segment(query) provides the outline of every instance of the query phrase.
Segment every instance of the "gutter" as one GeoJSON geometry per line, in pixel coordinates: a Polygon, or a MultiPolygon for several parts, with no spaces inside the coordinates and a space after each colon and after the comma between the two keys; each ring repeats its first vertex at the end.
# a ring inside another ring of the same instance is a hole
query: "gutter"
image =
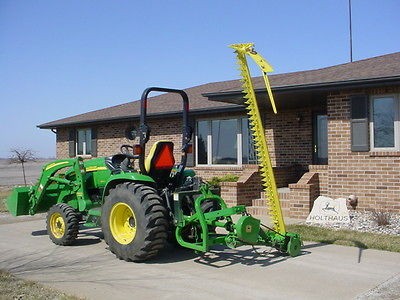
{"type": "MultiPolygon", "coordinates": [[[[35,126],[40,129],[50,129],[52,130],[56,128],[75,127],[85,125],[101,124],[106,122],[111,123],[123,122],[128,121],[138,121],[141,115],[132,115],[130,116],[122,116],[118,117],[104,118],[92,120],[72,122],[68,122],[60,124],[55,123],[46,125],[46,123],[35,126]]],[[[205,114],[218,114],[224,112],[236,112],[245,111],[245,107],[241,105],[237,105],[233,106],[232,105],[228,106],[224,106],[216,108],[198,109],[190,110],[189,116],[193,116],[205,114]]],[[[173,112],[168,112],[148,114],[147,117],[149,119],[156,119],[162,117],[178,117],[182,115],[182,111],[177,111],[173,112]]]]}

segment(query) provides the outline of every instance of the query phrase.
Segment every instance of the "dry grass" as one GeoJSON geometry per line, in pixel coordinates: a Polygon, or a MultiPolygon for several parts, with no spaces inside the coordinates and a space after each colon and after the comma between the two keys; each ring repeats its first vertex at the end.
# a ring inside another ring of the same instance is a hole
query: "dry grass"
{"type": "Polygon", "coordinates": [[[375,249],[396,252],[400,252],[400,236],[380,234],[368,233],[349,230],[337,230],[305,225],[288,225],[288,231],[292,232],[299,233],[304,241],[311,241],[331,244],[335,244],[349,246],[354,246],[367,249],[375,249]]]}
{"type": "Polygon", "coordinates": [[[372,218],[375,223],[379,226],[385,226],[390,224],[391,215],[389,212],[381,211],[374,210],[373,212],[372,210],[372,218]]]}
{"type": "Polygon", "coordinates": [[[0,290],[1,292],[0,299],[19,299],[23,300],[28,299],[50,299],[69,300],[73,300],[84,299],[72,296],[66,294],[44,286],[35,282],[21,279],[16,277],[9,273],[4,271],[0,270],[0,290]]]}
{"type": "Polygon", "coordinates": [[[6,199],[11,192],[12,188],[8,187],[4,187],[0,186],[0,212],[6,212],[8,211],[6,207],[6,199]]]}

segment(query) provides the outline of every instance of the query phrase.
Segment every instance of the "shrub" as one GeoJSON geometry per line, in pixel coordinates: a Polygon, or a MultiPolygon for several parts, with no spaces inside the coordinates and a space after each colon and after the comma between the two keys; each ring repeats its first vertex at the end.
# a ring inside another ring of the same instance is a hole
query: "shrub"
{"type": "Polygon", "coordinates": [[[375,223],[379,226],[385,226],[390,224],[390,220],[391,216],[389,212],[382,211],[378,211],[374,210],[373,212],[372,210],[372,218],[375,223]]]}
{"type": "Polygon", "coordinates": [[[216,176],[211,178],[208,182],[211,186],[218,187],[220,187],[222,181],[223,182],[237,182],[239,178],[239,176],[232,174],[227,174],[223,176],[216,176]]]}

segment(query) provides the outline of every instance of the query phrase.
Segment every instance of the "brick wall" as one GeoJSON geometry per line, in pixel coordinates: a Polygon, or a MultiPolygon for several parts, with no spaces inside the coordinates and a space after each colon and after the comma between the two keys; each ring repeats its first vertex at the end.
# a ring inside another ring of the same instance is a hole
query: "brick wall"
{"type": "Polygon", "coordinates": [[[239,176],[243,173],[243,168],[244,170],[245,166],[240,167],[214,166],[196,166],[194,169],[197,175],[201,177],[205,180],[209,180],[213,177],[218,177],[223,176],[229,174],[231,174],[239,176]]]}
{"type": "MultiPolygon", "coordinates": [[[[312,132],[310,112],[306,110],[292,110],[280,112],[277,116],[271,113],[264,113],[265,126],[268,143],[276,176],[278,186],[286,186],[290,183],[296,182],[304,172],[302,170],[311,163],[311,154],[312,132]]],[[[98,156],[108,156],[119,152],[119,149],[122,144],[132,144],[132,142],[125,138],[125,131],[128,126],[133,124],[137,129],[139,122],[114,122],[97,126],[97,134],[98,156]]],[[[164,118],[161,120],[150,120],[148,123],[151,128],[151,136],[146,151],[148,152],[152,144],[157,140],[162,139],[174,141],[175,146],[174,152],[176,161],[180,161],[181,135],[181,119],[179,118],[164,118]]],[[[226,174],[234,174],[240,176],[243,172],[243,167],[227,167],[222,165],[220,166],[197,166],[195,169],[198,174],[206,179],[209,179],[214,176],[222,176],[226,174]]],[[[68,134],[69,128],[59,128],[57,135],[57,158],[68,157],[68,134]]],[[[243,116],[243,113],[235,113],[231,114],[219,114],[218,117],[234,117],[243,116]]],[[[199,119],[210,117],[207,115],[196,117],[199,119]]]]}
{"type": "Polygon", "coordinates": [[[310,165],[309,167],[309,171],[312,173],[318,173],[319,182],[320,190],[319,188],[320,195],[327,196],[328,194],[328,165],[310,165]]]}
{"type": "Polygon", "coordinates": [[[288,193],[287,197],[289,209],[289,216],[293,218],[306,218],[310,212],[312,208],[315,199],[319,196],[320,192],[319,181],[319,173],[308,172],[300,179],[298,183],[292,184],[289,185],[290,189],[290,193],[288,193]]]}
{"type": "MultiPolygon", "coordinates": [[[[98,156],[106,156],[119,153],[121,144],[127,144],[131,145],[134,143],[138,143],[138,139],[132,141],[125,138],[125,131],[128,125],[125,121],[118,123],[112,123],[104,125],[98,127],[98,156]]],[[[161,122],[156,120],[149,120],[148,123],[151,129],[151,134],[150,139],[146,146],[146,153],[148,153],[155,141],[162,139],[174,142],[174,154],[176,161],[180,160],[181,136],[182,124],[180,120],[175,118],[164,118],[161,122]]],[[[133,125],[138,128],[138,122],[134,122],[133,125]]]]}
{"type": "Polygon", "coordinates": [[[390,93],[400,93],[400,87],[393,88],[385,88],[353,91],[349,91],[328,95],[328,142],[329,148],[328,153],[329,159],[328,178],[327,182],[322,184],[322,190],[327,191],[329,196],[333,198],[343,197],[347,198],[351,194],[358,196],[358,208],[363,209],[381,209],[400,212],[400,187],[399,183],[400,173],[400,152],[351,152],[350,123],[350,94],[363,93],[371,95],[390,93]]]}
{"type": "Polygon", "coordinates": [[[270,112],[265,115],[265,131],[269,149],[271,156],[272,164],[277,167],[281,167],[295,165],[299,165],[305,167],[312,163],[312,108],[305,109],[297,109],[284,111],[280,111],[277,115],[270,112]]]}
{"type": "Polygon", "coordinates": [[[221,182],[221,196],[227,204],[228,206],[243,205],[249,206],[252,205],[252,200],[260,198],[260,195],[263,189],[261,183],[261,179],[258,171],[258,167],[253,165],[248,165],[243,171],[237,182],[221,182]]]}
{"type": "MultiPolygon", "coordinates": [[[[98,156],[109,156],[120,152],[120,146],[124,144],[132,145],[134,143],[138,143],[138,139],[133,142],[125,138],[125,131],[128,126],[133,124],[137,129],[138,125],[138,122],[116,122],[96,126],[97,130],[97,146],[98,156]]],[[[175,145],[174,150],[175,160],[180,161],[181,138],[182,124],[180,119],[172,118],[163,118],[161,122],[156,120],[151,120],[147,123],[151,128],[151,136],[148,144],[147,145],[146,152],[148,152],[155,141],[162,139],[168,140],[174,142],[175,145]]],[[[57,158],[64,158],[69,156],[68,137],[69,128],[61,128],[57,130],[57,158]]],[[[87,128],[87,126],[81,128],[87,128]]]]}
{"type": "Polygon", "coordinates": [[[69,133],[69,129],[65,128],[59,128],[58,130],[57,128],[56,141],[56,157],[59,159],[64,158],[68,158],[69,156],[69,150],[68,141],[69,133]]]}

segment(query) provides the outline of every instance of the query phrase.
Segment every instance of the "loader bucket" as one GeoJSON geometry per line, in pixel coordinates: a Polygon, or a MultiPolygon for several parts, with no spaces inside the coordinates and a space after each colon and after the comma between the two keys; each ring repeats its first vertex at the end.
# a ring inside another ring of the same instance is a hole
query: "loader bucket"
{"type": "Polygon", "coordinates": [[[29,213],[29,206],[30,208],[29,199],[29,193],[30,187],[18,187],[13,189],[12,193],[8,196],[6,203],[9,211],[13,216],[28,215],[29,213]]]}

